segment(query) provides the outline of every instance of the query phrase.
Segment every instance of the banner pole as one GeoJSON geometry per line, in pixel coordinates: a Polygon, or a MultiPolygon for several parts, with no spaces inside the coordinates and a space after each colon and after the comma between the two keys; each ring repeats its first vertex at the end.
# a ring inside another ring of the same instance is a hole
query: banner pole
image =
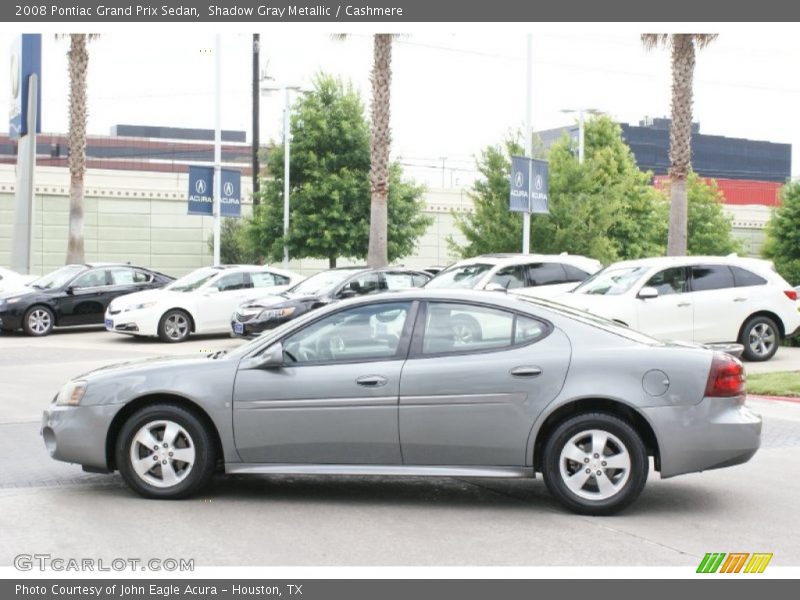
{"type": "Polygon", "coordinates": [[[213,200],[213,220],[214,254],[213,261],[215,266],[220,265],[221,198],[221,74],[221,35],[216,33],[215,42],[215,130],[214,153],[213,200]]]}
{"type": "MultiPolygon", "coordinates": [[[[531,159],[532,155],[532,65],[533,61],[532,38],[532,34],[528,33],[527,39],[526,80],[526,110],[525,133],[525,156],[531,159]]],[[[523,214],[523,239],[522,250],[523,254],[530,254],[530,225],[531,219],[530,208],[530,166],[528,182],[529,192],[528,199],[529,205],[527,210],[523,214]]]]}

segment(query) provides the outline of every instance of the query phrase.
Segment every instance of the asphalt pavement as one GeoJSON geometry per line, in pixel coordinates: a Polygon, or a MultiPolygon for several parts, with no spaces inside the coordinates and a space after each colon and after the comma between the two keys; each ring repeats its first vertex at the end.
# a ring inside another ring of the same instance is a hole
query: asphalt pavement
{"type": "MultiPolygon", "coordinates": [[[[706,552],[773,552],[773,565],[800,565],[800,526],[796,506],[800,491],[800,478],[792,476],[794,452],[800,451],[800,403],[749,400],[753,409],[764,416],[763,448],[746,465],[663,480],[653,474],[640,500],[619,516],[600,518],[575,516],[562,510],[549,496],[541,479],[526,481],[444,478],[390,478],[259,476],[217,477],[201,497],[183,501],[140,500],[123,485],[118,475],[84,474],[79,467],[50,460],[38,434],[42,409],[67,379],[104,364],[167,354],[187,354],[235,347],[243,342],[225,337],[207,337],[176,345],[89,330],[62,332],[40,339],[2,335],[0,343],[0,566],[10,565],[18,553],[48,553],[59,557],[124,558],[193,558],[197,566],[246,565],[604,565],[696,566],[706,552]]],[[[782,348],[773,364],[779,370],[800,369],[800,349],[782,348]]]]}

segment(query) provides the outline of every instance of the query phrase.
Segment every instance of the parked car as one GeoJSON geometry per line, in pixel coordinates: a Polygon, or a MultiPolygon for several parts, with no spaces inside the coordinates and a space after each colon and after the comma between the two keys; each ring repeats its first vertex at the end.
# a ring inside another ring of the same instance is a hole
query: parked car
{"type": "Polygon", "coordinates": [[[431,275],[425,272],[398,267],[389,267],[378,269],[372,269],[365,267],[344,267],[318,273],[281,294],[243,303],[237,309],[231,319],[230,327],[234,335],[244,337],[251,337],[273,328],[317,308],[338,300],[388,291],[402,290],[422,286],[431,279],[431,275]]]}
{"type": "Polygon", "coordinates": [[[148,269],[127,264],[108,263],[69,264],[35,280],[25,289],[0,294],[0,328],[5,331],[21,329],[28,335],[43,336],[51,333],[54,327],[63,327],[98,324],[102,324],[104,311],[113,298],[138,291],[162,287],[172,281],[171,277],[148,269]]]}
{"type": "Polygon", "coordinates": [[[231,315],[239,304],[249,299],[279,292],[303,280],[302,276],[292,272],[272,267],[249,265],[228,265],[197,269],[162,289],[123,297],[109,305],[105,318],[106,329],[115,333],[155,337],[167,342],[183,342],[192,334],[224,333],[228,331],[231,315]]]}
{"type": "Polygon", "coordinates": [[[800,305],[797,292],[775,270],[770,262],[758,259],[734,257],[663,257],[620,262],[611,265],[584,282],[573,291],[554,298],[559,302],[603,316],[664,340],[679,340],[707,344],[741,343],[744,347],[743,358],[752,361],[765,361],[775,355],[782,338],[800,333],[800,305]]]}
{"type": "Polygon", "coordinates": [[[26,287],[30,283],[38,277],[31,275],[22,275],[6,268],[0,267],[0,293],[15,291],[26,287]]]}
{"type": "Polygon", "coordinates": [[[596,260],[582,256],[563,253],[558,255],[518,254],[488,254],[460,261],[442,271],[425,286],[432,289],[469,289],[506,290],[537,297],[551,297],[569,290],[602,268],[602,264],[596,260]]]}
{"type": "Polygon", "coordinates": [[[41,430],[46,448],[54,459],[76,463],[95,473],[118,470],[129,487],[148,498],[182,498],[200,492],[220,462],[228,474],[330,474],[530,478],[540,471],[548,488],[561,503],[580,514],[610,514],[634,502],[646,483],[651,457],[662,478],[738,464],[750,460],[760,445],[761,418],[746,408],[743,367],[735,357],[691,345],[661,342],[612,322],[555,303],[500,293],[420,289],[341,301],[306,314],[226,354],[153,359],[98,369],[67,383],[44,413],[41,430]],[[465,315],[481,323],[482,335],[464,342],[455,335],[451,319],[465,315]]]}

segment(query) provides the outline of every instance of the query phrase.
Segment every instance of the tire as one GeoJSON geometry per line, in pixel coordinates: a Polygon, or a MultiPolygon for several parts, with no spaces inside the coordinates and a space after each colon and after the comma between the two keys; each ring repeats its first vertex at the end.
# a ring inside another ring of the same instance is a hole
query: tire
{"type": "Polygon", "coordinates": [[[774,320],[765,316],[756,316],[747,320],[741,330],[740,342],[744,347],[743,358],[749,361],[756,362],[766,361],[772,358],[776,353],[781,341],[780,330],[774,320]]]}
{"type": "Polygon", "coordinates": [[[22,323],[24,332],[28,335],[38,337],[49,335],[52,331],[54,326],[54,315],[51,309],[42,305],[38,305],[30,308],[25,312],[22,323]]]}
{"type": "Polygon", "coordinates": [[[164,314],[159,322],[158,329],[158,336],[161,341],[172,343],[179,343],[187,340],[191,333],[191,319],[187,313],[180,309],[173,309],[168,311],[164,314]]]}
{"type": "Polygon", "coordinates": [[[628,423],[614,416],[604,413],[584,413],[564,421],[550,434],[545,443],[543,458],[543,476],[550,493],[567,508],[579,514],[600,516],[614,514],[631,504],[641,493],[645,485],[649,470],[648,456],[642,439],[628,423]],[[590,445],[601,442],[604,435],[607,439],[600,452],[592,452],[590,445]],[[612,468],[609,464],[613,458],[620,468],[612,468]],[[571,476],[573,483],[568,483],[571,476]]]}
{"type": "Polygon", "coordinates": [[[204,423],[192,412],[176,404],[160,403],[145,407],[132,415],[124,424],[117,438],[115,446],[115,456],[117,468],[128,486],[143,497],[157,499],[178,499],[190,496],[200,491],[209,481],[215,469],[215,448],[213,436],[204,423]]]}
{"type": "Polygon", "coordinates": [[[456,343],[468,344],[470,343],[482,341],[482,330],[478,321],[470,315],[464,314],[454,316],[450,320],[450,327],[452,328],[454,337],[456,343]]]}

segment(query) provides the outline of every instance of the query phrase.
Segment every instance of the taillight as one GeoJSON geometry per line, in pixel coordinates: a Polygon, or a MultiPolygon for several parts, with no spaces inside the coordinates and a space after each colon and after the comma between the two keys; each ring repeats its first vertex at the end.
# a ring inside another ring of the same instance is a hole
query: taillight
{"type": "Polygon", "coordinates": [[[729,397],[741,395],[745,393],[745,375],[742,363],[736,358],[728,354],[720,353],[715,353],[712,362],[707,382],[705,393],[705,397],[729,397]]]}
{"type": "Polygon", "coordinates": [[[792,289],[790,290],[784,290],[784,294],[791,300],[796,301],[798,298],[798,293],[796,290],[792,289]]]}

